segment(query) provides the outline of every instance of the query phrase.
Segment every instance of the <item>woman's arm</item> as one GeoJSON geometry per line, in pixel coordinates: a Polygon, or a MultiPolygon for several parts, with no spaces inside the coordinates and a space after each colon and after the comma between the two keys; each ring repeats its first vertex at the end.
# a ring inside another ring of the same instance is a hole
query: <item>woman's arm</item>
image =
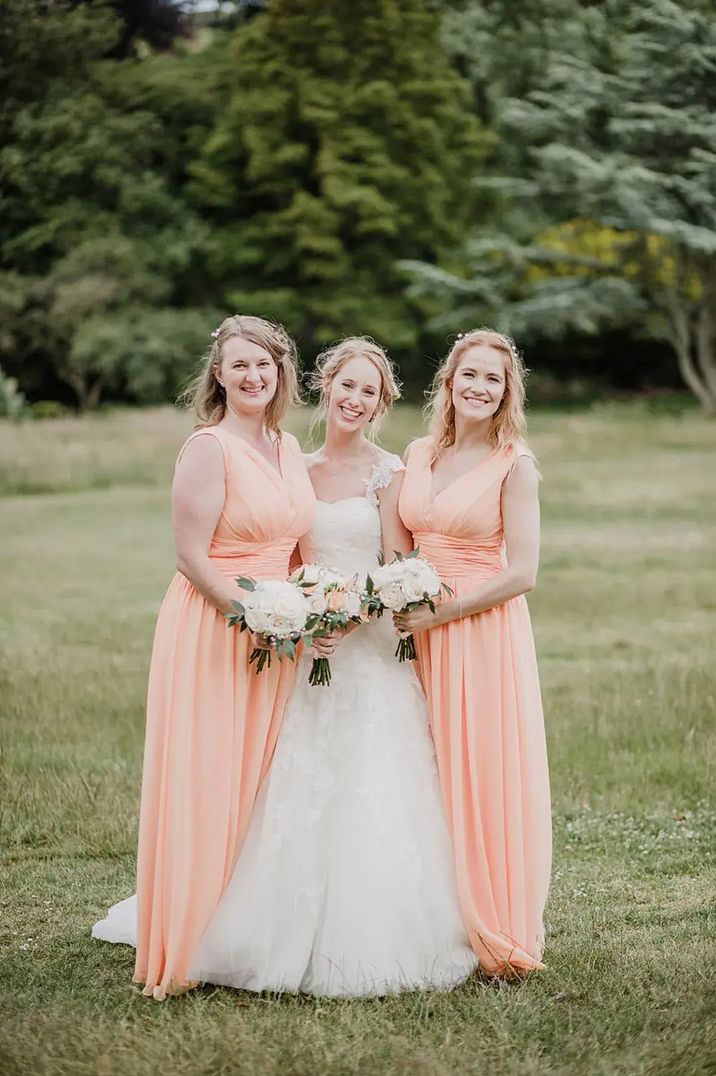
{"type": "Polygon", "coordinates": [[[450,597],[438,604],[435,616],[425,606],[408,614],[396,614],[394,618],[397,627],[403,632],[419,631],[487,610],[533,589],[536,580],[539,556],[539,536],[540,524],[537,468],[530,457],[520,457],[504,484],[502,499],[503,525],[508,565],[499,573],[485,580],[460,599],[450,597]]]}
{"type": "Polygon", "coordinates": [[[220,444],[212,435],[194,438],[186,447],[177,465],[172,490],[172,517],[177,569],[204,597],[222,613],[235,612],[232,601],[239,598],[241,592],[233,581],[222,574],[208,556],[209,547],[223,508],[225,493],[225,479],[223,455],[220,444]]]}
{"type": "Polygon", "coordinates": [[[401,470],[394,473],[389,485],[377,491],[382,534],[382,550],[384,559],[387,563],[393,560],[396,551],[404,555],[413,550],[413,541],[411,533],[406,529],[399,514],[398,507],[400,493],[405,472],[401,470]]]}

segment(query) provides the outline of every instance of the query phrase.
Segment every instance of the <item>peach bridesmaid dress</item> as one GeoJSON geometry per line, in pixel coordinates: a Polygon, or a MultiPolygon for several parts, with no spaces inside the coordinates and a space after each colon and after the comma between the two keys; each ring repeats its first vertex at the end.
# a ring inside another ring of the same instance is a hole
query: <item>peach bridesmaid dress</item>
{"type": "MultiPolygon", "coordinates": [[[[187,971],[199,942],[231,876],[261,782],[271,759],[285,705],[296,672],[293,662],[276,660],[258,676],[249,664],[250,636],[227,626],[224,616],[201,596],[182,574],[174,575],[158,616],[149,680],[137,875],[137,896],[117,904],[93,930],[94,937],[137,945],[135,981],[146,984],[144,993],[159,999],[187,988],[187,971]]],[[[224,457],[226,488],[224,507],[208,554],[228,577],[286,578],[291,552],[313,521],[315,498],[296,438],[284,432],[280,446],[280,472],[241,437],[218,426],[201,429],[188,438],[212,436],[219,442],[224,457]]]]}
{"type": "MultiPolygon", "coordinates": [[[[474,951],[482,967],[491,974],[542,968],[543,918],[551,867],[551,811],[544,724],[534,643],[526,600],[521,596],[478,614],[415,634],[418,670],[427,697],[443,794],[453,842],[460,908],[474,951]]],[[[431,440],[425,437],[411,445],[400,501],[400,513],[417,546],[457,596],[469,594],[481,580],[501,571],[505,563],[501,501],[502,485],[519,456],[532,454],[522,445],[496,451],[432,498],[431,440]]]]}

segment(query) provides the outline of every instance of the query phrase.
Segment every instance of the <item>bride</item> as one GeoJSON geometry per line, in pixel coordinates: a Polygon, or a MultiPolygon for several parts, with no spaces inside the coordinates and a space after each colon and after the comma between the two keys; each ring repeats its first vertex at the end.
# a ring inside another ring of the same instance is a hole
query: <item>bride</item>
{"type": "MultiPolygon", "coordinates": [[[[447,988],[467,977],[477,965],[458,911],[451,853],[423,697],[411,663],[400,664],[394,656],[396,638],[390,618],[386,617],[315,644],[331,661],[331,687],[309,686],[310,652],[303,654],[270,769],[258,796],[246,838],[229,883],[201,941],[189,974],[190,979],[257,991],[285,991],[334,996],[379,995],[412,989],[447,988]]],[[[413,547],[396,511],[403,470],[400,460],[373,445],[366,434],[399,394],[391,364],[382,348],[365,338],[348,338],[319,357],[315,378],[326,414],[326,443],[306,460],[319,505],[315,525],[300,542],[303,563],[321,563],[348,574],[371,571],[381,553],[388,559],[413,547]]],[[[135,940],[135,897],[117,904],[93,930],[94,937],[133,944],[135,940]]]]}

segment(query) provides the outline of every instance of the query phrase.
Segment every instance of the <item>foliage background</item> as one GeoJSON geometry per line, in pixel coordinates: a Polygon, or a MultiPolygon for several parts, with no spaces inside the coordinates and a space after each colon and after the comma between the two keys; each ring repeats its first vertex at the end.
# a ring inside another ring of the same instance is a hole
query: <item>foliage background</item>
{"type": "Polygon", "coordinates": [[[511,0],[279,0],[192,5],[160,0],[4,0],[0,23],[0,367],[30,401],[90,408],[105,400],[147,404],[170,400],[193,370],[217,321],[226,311],[247,310],[276,317],[296,337],[307,366],[324,345],[347,333],[370,333],[386,345],[399,363],[409,396],[418,397],[452,334],[485,322],[514,331],[534,372],[532,399],[575,400],[609,392],[691,389],[706,411],[714,408],[716,188],[716,29],[702,0],[511,0]]]}

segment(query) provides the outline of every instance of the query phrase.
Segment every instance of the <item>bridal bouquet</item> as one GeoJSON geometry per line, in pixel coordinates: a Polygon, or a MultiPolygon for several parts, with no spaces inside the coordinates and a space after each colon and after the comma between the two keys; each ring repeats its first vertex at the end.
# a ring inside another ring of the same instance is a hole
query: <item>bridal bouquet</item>
{"type": "MultiPolygon", "coordinates": [[[[395,560],[376,569],[368,579],[367,589],[373,598],[377,596],[383,609],[400,612],[413,610],[424,604],[435,613],[435,601],[443,590],[450,595],[452,591],[440,579],[430,563],[418,555],[420,550],[416,549],[404,556],[396,552],[395,560]]],[[[414,660],[416,656],[413,634],[399,640],[396,655],[400,661],[414,660]]]]}
{"type": "MultiPolygon", "coordinates": [[[[279,657],[285,656],[295,661],[298,641],[303,637],[310,614],[309,604],[303,590],[292,581],[266,580],[257,581],[248,577],[240,577],[235,581],[248,594],[243,600],[233,602],[236,612],[227,616],[228,624],[239,627],[240,631],[250,629],[253,633],[262,637],[269,647],[274,649],[279,657]]],[[[270,666],[272,650],[255,647],[250,656],[250,663],[256,663],[256,672],[260,673],[264,667],[270,666]]]]}
{"type": "MultiPolygon", "coordinates": [[[[309,609],[309,613],[304,630],[307,639],[320,638],[339,630],[344,630],[351,621],[361,622],[363,596],[356,577],[347,578],[340,573],[320,565],[310,564],[300,567],[290,578],[290,582],[303,590],[309,609]]],[[[322,657],[314,657],[309,676],[309,683],[313,686],[327,686],[331,680],[331,671],[329,659],[322,657]]]]}

